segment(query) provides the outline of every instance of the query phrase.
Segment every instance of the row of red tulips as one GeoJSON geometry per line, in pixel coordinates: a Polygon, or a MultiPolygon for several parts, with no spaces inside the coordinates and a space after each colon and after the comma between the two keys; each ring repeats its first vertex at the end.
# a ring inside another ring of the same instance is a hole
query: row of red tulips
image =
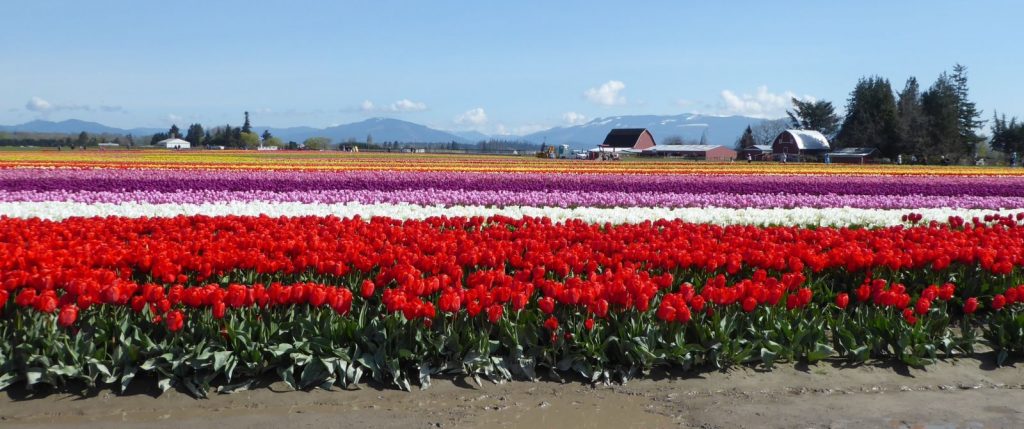
{"type": "Polygon", "coordinates": [[[128,384],[137,373],[156,373],[165,389],[173,383],[203,395],[212,382],[230,390],[270,370],[297,387],[347,385],[361,379],[363,373],[408,389],[411,379],[426,385],[433,373],[458,372],[497,379],[534,378],[539,367],[556,376],[571,371],[593,380],[630,377],[655,365],[726,365],[784,360],[895,358],[919,366],[934,358],[973,352],[980,343],[997,350],[1001,360],[1024,351],[1024,289],[1019,268],[1024,262],[1024,228],[1011,219],[874,229],[716,227],[663,221],[633,225],[553,224],[545,219],[437,219],[410,221],[309,218],[184,217],[171,219],[72,219],[64,222],[0,219],[0,361],[0,388],[18,380],[59,385],[71,380],[128,384]]]}

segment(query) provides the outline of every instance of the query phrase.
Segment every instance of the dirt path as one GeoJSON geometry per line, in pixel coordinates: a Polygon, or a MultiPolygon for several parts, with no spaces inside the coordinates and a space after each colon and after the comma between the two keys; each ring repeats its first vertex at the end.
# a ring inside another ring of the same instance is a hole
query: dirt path
{"type": "Polygon", "coordinates": [[[968,359],[936,364],[925,371],[874,365],[846,369],[826,364],[803,368],[783,364],[770,373],[743,368],[724,373],[659,374],[623,385],[591,386],[579,383],[519,382],[478,387],[460,379],[435,381],[429,390],[409,392],[369,387],[354,391],[329,391],[292,392],[279,382],[255,390],[197,400],[174,390],[156,398],[151,391],[118,396],[106,390],[87,397],[60,393],[37,395],[17,390],[0,394],[0,427],[83,427],[194,428],[215,426],[220,428],[339,427],[463,428],[496,427],[540,429],[548,427],[603,428],[697,427],[701,428],[764,427],[896,427],[918,428],[1024,427],[1024,366],[992,368],[990,362],[968,359]]]}

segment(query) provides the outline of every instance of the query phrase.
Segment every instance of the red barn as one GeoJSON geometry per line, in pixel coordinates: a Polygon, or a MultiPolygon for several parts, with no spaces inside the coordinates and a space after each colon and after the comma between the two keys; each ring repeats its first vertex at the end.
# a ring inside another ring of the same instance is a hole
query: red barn
{"type": "Polygon", "coordinates": [[[621,129],[614,129],[609,132],[601,146],[603,148],[624,148],[642,150],[655,146],[655,141],[652,134],[646,129],[642,128],[625,128],[621,129]]]}
{"type": "Polygon", "coordinates": [[[791,160],[796,160],[806,155],[817,156],[822,156],[830,151],[830,145],[826,137],[818,131],[812,130],[802,130],[790,129],[784,131],[777,136],[772,145],[772,151],[775,157],[780,157],[783,153],[791,160]]]}

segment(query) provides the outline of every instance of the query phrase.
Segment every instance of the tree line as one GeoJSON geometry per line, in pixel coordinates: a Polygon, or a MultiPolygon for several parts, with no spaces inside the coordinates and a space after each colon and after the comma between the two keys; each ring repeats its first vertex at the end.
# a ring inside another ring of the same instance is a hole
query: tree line
{"type": "MultiPolygon", "coordinates": [[[[966,66],[956,63],[951,73],[942,72],[931,86],[922,91],[916,77],[910,77],[899,92],[895,91],[888,79],[876,75],[859,79],[846,102],[845,115],[840,118],[831,102],[823,100],[808,100],[792,99],[793,109],[787,112],[787,118],[763,122],[756,126],[747,128],[736,144],[742,149],[755,144],[770,144],[779,133],[788,128],[817,130],[829,138],[833,148],[860,147],[877,148],[882,157],[893,159],[900,155],[936,158],[947,157],[956,160],[975,157],[985,149],[980,145],[988,139],[980,133],[986,121],[982,120],[982,113],[970,99],[966,66]]],[[[1024,150],[1024,125],[1013,118],[1007,120],[1005,116],[993,118],[991,148],[1006,153],[1024,150]]]]}

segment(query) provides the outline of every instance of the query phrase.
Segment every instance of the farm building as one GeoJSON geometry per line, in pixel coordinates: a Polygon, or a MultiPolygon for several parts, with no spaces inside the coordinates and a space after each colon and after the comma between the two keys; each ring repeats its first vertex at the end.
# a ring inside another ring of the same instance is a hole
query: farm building
{"type": "Polygon", "coordinates": [[[746,160],[749,154],[751,160],[770,160],[772,155],[772,145],[754,145],[738,151],[738,160],[746,160]]]}
{"type": "Polygon", "coordinates": [[[831,150],[830,145],[826,137],[817,131],[811,130],[802,130],[790,129],[780,133],[773,142],[772,147],[772,152],[777,159],[785,154],[789,160],[798,160],[806,156],[822,156],[831,150]]]}
{"type": "Polygon", "coordinates": [[[170,149],[190,149],[190,142],[182,139],[174,138],[170,138],[168,139],[162,140],[156,143],[157,146],[161,146],[170,149]]]}
{"type": "Polygon", "coordinates": [[[876,148],[854,147],[849,148],[845,148],[834,151],[828,154],[832,163],[837,163],[864,164],[873,163],[879,152],[876,148]]]}
{"type": "Polygon", "coordinates": [[[737,155],[736,151],[720,145],[662,145],[651,147],[642,151],[642,155],[649,156],[672,157],[679,157],[688,159],[714,161],[730,161],[735,159],[737,155]]]}
{"type": "Polygon", "coordinates": [[[630,148],[604,147],[602,146],[588,150],[586,158],[591,160],[598,159],[610,159],[619,158],[625,156],[634,156],[639,155],[642,151],[630,148]]]}
{"type": "Polygon", "coordinates": [[[605,148],[626,148],[642,150],[655,146],[655,141],[652,134],[646,129],[642,128],[625,128],[621,129],[612,129],[607,135],[600,147],[605,148]]]}

